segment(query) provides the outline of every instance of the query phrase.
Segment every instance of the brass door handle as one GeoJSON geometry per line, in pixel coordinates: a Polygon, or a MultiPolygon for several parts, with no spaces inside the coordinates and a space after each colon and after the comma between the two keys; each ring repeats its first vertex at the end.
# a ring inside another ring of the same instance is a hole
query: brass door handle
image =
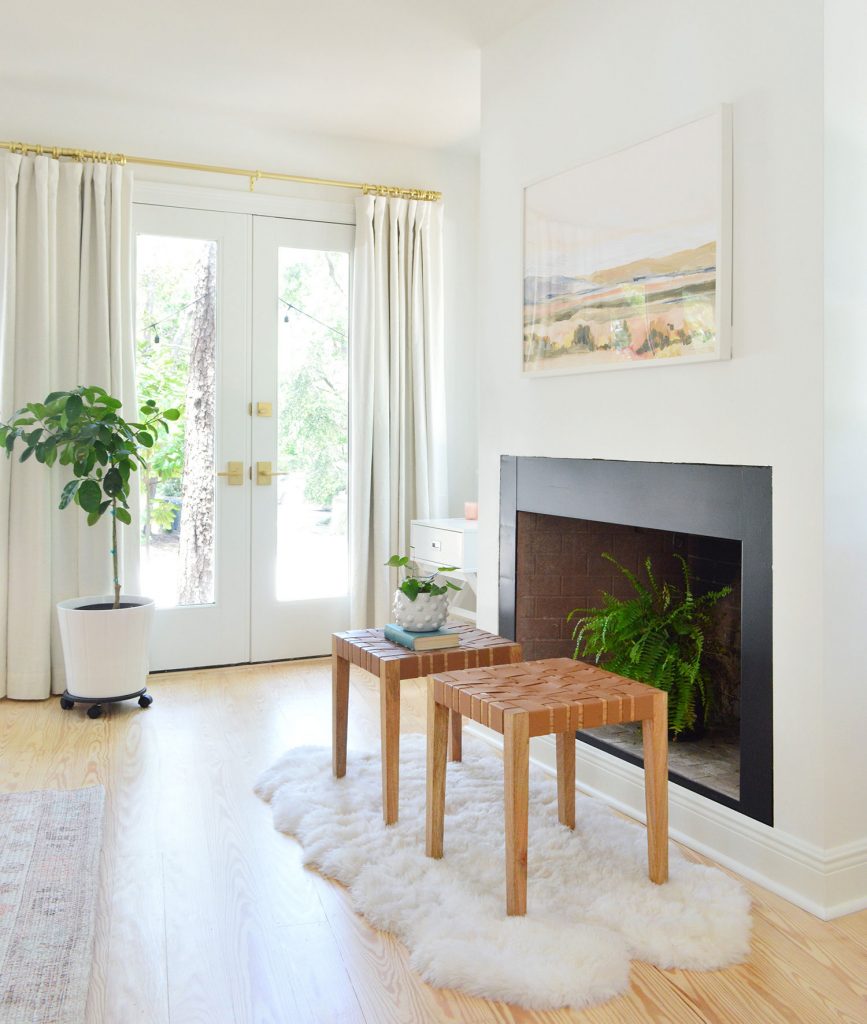
{"type": "Polygon", "coordinates": [[[226,477],[228,481],[229,486],[243,486],[243,461],[229,461],[227,464],[227,471],[223,472],[218,472],[214,475],[218,477],[226,477]]]}
{"type": "Polygon", "coordinates": [[[273,471],[271,467],[272,465],[270,461],[258,461],[256,464],[256,481],[258,486],[267,486],[271,484],[272,476],[289,475],[287,471],[273,471]]]}

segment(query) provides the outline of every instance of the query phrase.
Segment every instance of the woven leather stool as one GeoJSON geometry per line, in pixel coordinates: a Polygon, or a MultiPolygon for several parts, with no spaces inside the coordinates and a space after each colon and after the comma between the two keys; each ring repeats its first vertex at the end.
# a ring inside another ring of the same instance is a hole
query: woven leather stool
{"type": "Polygon", "coordinates": [[[559,821],[568,827],[575,827],[575,730],[641,720],[643,729],[649,878],[658,885],[668,879],[668,817],[667,772],[668,746],[667,693],[587,664],[564,658],[435,674],[428,681],[426,854],[432,858],[442,858],[448,724],[450,713],[458,713],[504,735],[506,882],[507,914],[526,914],[527,875],[529,739],[536,736],[556,734],[559,821]]]}
{"type": "MultiPolygon", "coordinates": [[[[454,648],[417,653],[386,640],[382,628],[340,632],[332,635],[332,677],[333,775],[339,778],[346,774],[350,663],[356,665],[378,677],[380,685],[383,817],[386,825],[392,824],[398,820],[400,688],[401,680],[421,678],[435,672],[508,664],[520,661],[522,648],[515,642],[486,632],[469,625],[453,624],[448,628],[460,637],[460,645],[454,648]]],[[[461,715],[451,714],[451,755],[453,760],[461,760],[461,715]]]]}

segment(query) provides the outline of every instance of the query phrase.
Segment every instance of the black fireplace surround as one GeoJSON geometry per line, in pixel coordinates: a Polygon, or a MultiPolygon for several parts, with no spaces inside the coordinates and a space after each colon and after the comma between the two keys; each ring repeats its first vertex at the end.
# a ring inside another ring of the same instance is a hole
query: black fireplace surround
{"type": "MultiPolygon", "coordinates": [[[[671,772],[672,781],[771,826],[773,821],[772,581],[771,467],[688,464],[501,456],[500,499],[499,632],[514,640],[516,621],[517,512],[529,512],[740,541],[742,556],[740,732],[740,795],[738,800],[671,772]]],[[[579,740],[640,765],[642,759],[589,733],[577,733],[579,740]]]]}

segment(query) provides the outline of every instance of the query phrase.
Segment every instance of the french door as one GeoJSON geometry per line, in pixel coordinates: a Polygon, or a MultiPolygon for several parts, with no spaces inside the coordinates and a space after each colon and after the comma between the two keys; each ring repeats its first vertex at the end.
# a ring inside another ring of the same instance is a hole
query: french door
{"type": "Polygon", "coordinates": [[[293,658],[328,653],[332,631],[348,627],[348,317],[353,227],[346,225],[136,204],[137,374],[140,399],[154,398],[161,406],[179,406],[184,413],[171,433],[159,440],[141,481],[141,590],[157,601],[150,665],[156,670],[293,658]]]}

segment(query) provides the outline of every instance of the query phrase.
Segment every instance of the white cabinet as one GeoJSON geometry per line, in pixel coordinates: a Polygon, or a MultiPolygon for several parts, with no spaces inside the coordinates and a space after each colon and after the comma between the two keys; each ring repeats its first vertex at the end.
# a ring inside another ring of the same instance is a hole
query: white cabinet
{"type": "Polygon", "coordinates": [[[410,558],[426,570],[442,566],[455,567],[458,571],[448,575],[464,584],[462,591],[455,597],[450,609],[450,614],[475,622],[475,609],[466,607],[464,602],[471,601],[474,605],[477,580],[477,521],[458,518],[412,520],[410,532],[410,558]]]}
{"type": "Polygon", "coordinates": [[[458,518],[415,520],[411,522],[410,541],[410,556],[413,560],[440,566],[452,566],[465,571],[475,573],[477,569],[477,521],[458,518]]]}

